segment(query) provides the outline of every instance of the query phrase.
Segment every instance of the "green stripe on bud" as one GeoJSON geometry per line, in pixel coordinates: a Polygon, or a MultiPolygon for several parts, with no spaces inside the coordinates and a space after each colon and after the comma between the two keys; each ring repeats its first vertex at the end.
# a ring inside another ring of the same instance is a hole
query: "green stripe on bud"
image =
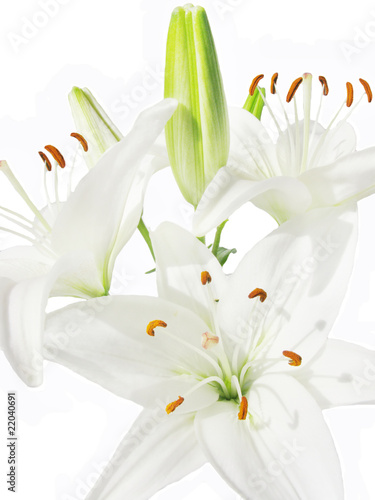
{"type": "Polygon", "coordinates": [[[169,157],[173,172],[180,189],[186,200],[196,207],[200,200],[204,191],[219,169],[227,163],[229,149],[229,124],[227,107],[219,65],[213,37],[205,10],[201,7],[188,4],[173,11],[170,24],[167,43],[165,82],[165,97],[173,97],[179,101],[179,106],[167,125],[165,131],[169,157]]]}
{"type": "Polygon", "coordinates": [[[256,118],[260,120],[262,113],[264,105],[264,100],[260,94],[261,93],[265,97],[265,88],[256,87],[253,96],[249,94],[243,107],[246,110],[253,114],[256,118]]]}
{"type": "Polygon", "coordinates": [[[88,142],[88,152],[83,154],[88,168],[92,168],[107,149],[122,139],[123,136],[91,93],[87,88],[82,89],[74,86],[69,95],[69,101],[73,117],[77,130],[88,142]]]}

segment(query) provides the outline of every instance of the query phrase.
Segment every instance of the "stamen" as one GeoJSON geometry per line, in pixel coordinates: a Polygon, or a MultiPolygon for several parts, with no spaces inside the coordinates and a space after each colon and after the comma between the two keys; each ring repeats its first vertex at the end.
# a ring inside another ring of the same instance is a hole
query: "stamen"
{"type": "Polygon", "coordinates": [[[263,303],[266,299],[267,298],[267,294],[263,289],[259,288],[255,288],[249,295],[248,297],[251,299],[258,297],[259,297],[260,301],[261,302],[263,303]]]}
{"type": "Polygon", "coordinates": [[[45,148],[53,157],[61,168],[64,168],[66,165],[65,160],[63,156],[58,149],[51,145],[46,145],[45,148]]]}
{"type": "Polygon", "coordinates": [[[155,331],[153,330],[157,327],[159,327],[166,328],[168,324],[161,320],[152,320],[147,326],[146,331],[149,336],[155,336],[155,331]]]}
{"type": "Polygon", "coordinates": [[[289,362],[289,365],[294,366],[300,366],[302,362],[302,357],[299,355],[291,351],[283,351],[283,353],[282,353],[285,357],[290,358],[289,362]]]}
{"type": "Polygon", "coordinates": [[[326,96],[328,95],[329,91],[328,84],[326,78],[323,76],[319,76],[319,80],[322,85],[323,89],[323,95],[326,96]]]}
{"type": "Polygon", "coordinates": [[[347,91],[347,95],[346,106],[349,107],[352,105],[354,97],[353,85],[349,82],[347,82],[346,85],[347,91]]]}
{"type": "Polygon", "coordinates": [[[5,160],[0,160],[0,172],[3,172],[10,182],[15,190],[21,197],[30,209],[40,221],[43,225],[47,231],[51,232],[51,228],[47,222],[37,208],[32,202],[23,188],[12,172],[8,164],[5,160]]]}
{"type": "Polygon", "coordinates": [[[368,98],[368,99],[369,104],[372,100],[372,91],[370,86],[367,81],[361,78],[359,80],[360,82],[363,86],[368,98]]]}
{"type": "Polygon", "coordinates": [[[302,83],[303,79],[304,78],[300,77],[293,82],[289,90],[287,95],[286,102],[289,103],[292,99],[301,83],[302,83]]]}
{"type": "Polygon", "coordinates": [[[219,337],[209,332],[205,332],[202,334],[202,338],[201,343],[203,348],[207,350],[216,345],[219,343],[219,337]]]}
{"type": "Polygon", "coordinates": [[[260,80],[264,78],[264,74],[259,74],[261,75],[256,76],[253,80],[250,86],[249,90],[249,94],[252,96],[253,96],[254,92],[260,81],[260,80]]]}
{"type": "Polygon", "coordinates": [[[46,154],[44,152],[40,151],[38,152],[44,163],[48,171],[50,171],[52,170],[52,166],[50,161],[46,154]]]}
{"type": "Polygon", "coordinates": [[[240,410],[238,414],[238,419],[241,420],[246,420],[248,411],[248,403],[247,398],[243,396],[241,402],[240,406],[240,410]]]}
{"type": "Polygon", "coordinates": [[[184,402],[184,398],[180,396],[177,400],[171,403],[166,406],[166,410],[167,414],[169,414],[173,412],[184,402]]]}
{"type": "Polygon", "coordinates": [[[201,281],[202,285],[206,285],[207,283],[211,283],[212,279],[210,273],[207,271],[203,271],[201,274],[201,281]]]}
{"type": "Polygon", "coordinates": [[[70,136],[77,139],[80,143],[85,152],[89,151],[88,150],[88,144],[86,140],[81,134],[73,132],[73,133],[69,134],[72,135],[70,136]]]}
{"type": "Polygon", "coordinates": [[[278,73],[274,73],[271,79],[271,83],[270,88],[271,94],[275,94],[276,92],[276,85],[278,78],[278,73]]]}

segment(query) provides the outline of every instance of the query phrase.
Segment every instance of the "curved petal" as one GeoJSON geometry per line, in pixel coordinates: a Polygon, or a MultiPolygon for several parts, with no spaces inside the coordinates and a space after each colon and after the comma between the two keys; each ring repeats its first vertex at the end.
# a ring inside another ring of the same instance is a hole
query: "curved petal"
{"type": "MultiPolygon", "coordinates": [[[[354,151],[356,146],[356,135],[352,126],[346,122],[342,122],[332,129],[328,130],[324,129],[319,123],[311,120],[309,130],[309,145],[305,169],[309,169],[332,163],[354,151]]],[[[290,125],[287,130],[281,133],[276,145],[278,159],[281,171],[285,175],[298,176],[301,172],[304,151],[302,145],[305,122],[301,120],[298,123],[298,129],[295,123],[290,125]]]]}
{"type": "Polygon", "coordinates": [[[212,313],[216,305],[215,300],[220,297],[225,288],[227,280],[218,261],[208,248],[189,232],[172,223],[162,223],[151,236],[156,257],[157,273],[157,280],[159,296],[188,308],[202,318],[212,328],[212,313]],[[208,271],[213,281],[204,286],[201,281],[201,275],[202,271],[208,271]]]}
{"type": "Polygon", "coordinates": [[[344,157],[332,164],[310,170],[306,172],[299,177],[300,181],[304,183],[309,190],[313,200],[312,207],[316,207],[331,206],[345,203],[349,201],[357,201],[375,192],[375,148],[369,148],[364,150],[355,152],[344,157]]]}
{"type": "Polygon", "coordinates": [[[42,275],[47,273],[54,263],[54,261],[43,254],[34,246],[20,246],[9,248],[0,252],[0,276],[5,277],[17,282],[27,279],[42,275]]]}
{"type": "Polygon", "coordinates": [[[259,181],[269,177],[282,174],[278,166],[278,162],[275,147],[267,131],[259,120],[246,110],[241,108],[229,108],[230,130],[230,150],[228,159],[228,163],[233,172],[249,180],[255,180],[259,181]]]}
{"type": "Polygon", "coordinates": [[[76,263],[76,255],[67,255],[56,263],[49,272],[43,275],[15,282],[6,278],[0,278],[0,283],[2,310],[0,329],[1,338],[0,343],[5,354],[13,368],[22,380],[28,385],[34,387],[39,386],[43,380],[43,356],[42,351],[45,310],[51,289],[60,275],[76,263]]]}
{"type": "Polygon", "coordinates": [[[278,221],[283,221],[297,214],[306,212],[311,203],[311,196],[305,185],[296,178],[279,176],[260,181],[245,180],[236,176],[229,167],[222,167],[207,188],[198,206],[193,219],[193,230],[196,235],[201,236],[217,226],[227,218],[247,201],[251,201],[259,207],[268,212],[278,221]]]}
{"type": "Polygon", "coordinates": [[[310,363],[296,374],[299,381],[304,384],[323,409],[344,405],[359,404],[375,404],[375,352],[358,345],[338,340],[328,340],[325,347],[312,359],[310,363]]]}
{"type": "Polygon", "coordinates": [[[219,322],[227,336],[246,358],[252,359],[252,353],[257,352],[256,357],[275,358],[280,359],[280,364],[272,362],[273,369],[297,369],[289,366],[282,354],[284,350],[294,351],[303,357],[303,363],[312,358],[323,345],[341,306],[352,270],[357,240],[357,213],[355,207],[322,209],[311,211],[284,224],[255,246],[244,258],[230,279],[224,295],[218,305],[219,322]],[[263,303],[257,298],[249,299],[248,294],[256,288],[263,289],[267,294],[267,298],[263,303]]]}
{"type": "Polygon", "coordinates": [[[180,416],[176,415],[168,415],[159,410],[152,411],[148,410],[142,413],[122,442],[86,500],[121,500],[128,499],[147,500],[164,487],[182,478],[203,465],[206,461],[197,444],[194,429],[194,414],[180,416]]]}
{"type": "Polygon", "coordinates": [[[130,237],[138,225],[142,210],[144,192],[149,178],[153,173],[149,162],[142,162],[149,149],[161,132],[177,105],[176,101],[167,99],[140,114],[131,132],[122,140],[103,155],[97,164],[82,180],[75,191],[69,199],[58,217],[52,231],[52,243],[55,250],[60,254],[74,250],[88,250],[94,252],[98,269],[102,271],[105,288],[109,289],[112,269],[115,257],[122,247],[130,237]]]}
{"type": "MultiPolygon", "coordinates": [[[[186,396],[186,392],[197,384],[196,378],[185,373],[216,375],[214,358],[201,347],[201,337],[208,327],[200,318],[186,309],[158,298],[135,296],[114,296],[100,298],[74,304],[50,314],[47,319],[45,337],[45,358],[61,364],[108,389],[118,395],[132,400],[144,406],[151,407],[157,401],[164,405],[186,396]],[[155,327],[155,336],[147,335],[146,331],[149,321],[160,320],[167,323],[167,328],[155,327]]],[[[176,412],[202,407],[218,398],[218,392],[206,385],[186,398],[184,403],[176,412]]]]}
{"type": "Polygon", "coordinates": [[[344,496],[340,466],[332,438],[318,405],[303,387],[291,377],[276,375],[264,377],[255,382],[250,391],[248,400],[250,417],[243,421],[237,418],[238,406],[232,402],[219,402],[197,413],[195,424],[198,440],[207,458],[223,478],[246,500],[319,500],[326,498],[332,500],[343,500],[344,496]]]}

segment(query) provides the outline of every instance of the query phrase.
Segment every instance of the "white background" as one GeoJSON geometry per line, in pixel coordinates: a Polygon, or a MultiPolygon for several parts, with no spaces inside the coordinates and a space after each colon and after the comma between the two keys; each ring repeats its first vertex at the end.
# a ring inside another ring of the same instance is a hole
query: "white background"
{"type": "MultiPolygon", "coordinates": [[[[40,188],[41,163],[36,152],[49,143],[56,145],[69,157],[73,148],[68,134],[74,130],[66,96],[73,85],[86,86],[92,90],[124,133],[128,130],[139,111],[160,99],[163,93],[162,76],[165,43],[170,14],[177,2],[148,0],[83,0],[47,1],[21,0],[10,2],[1,1],[0,8],[1,38],[0,157],[7,160],[37,202],[43,203],[40,188]],[[42,5],[49,3],[49,14],[42,5]]],[[[286,91],[292,81],[304,71],[327,77],[332,92],[326,101],[323,116],[328,122],[345,96],[345,82],[350,79],[358,90],[358,78],[363,77],[375,86],[375,5],[365,1],[305,1],[202,0],[200,4],[206,7],[215,37],[229,104],[242,105],[251,79],[257,74],[265,72],[267,79],[278,70],[281,91],[286,91]]],[[[140,410],[136,405],[122,400],[54,364],[46,365],[44,385],[38,389],[27,389],[17,379],[1,354],[0,363],[1,391],[0,400],[0,496],[7,499],[15,497],[6,492],[5,475],[6,391],[16,390],[18,394],[19,437],[18,454],[18,500],[81,500],[120,439],[140,410]]],[[[355,270],[345,303],[332,335],[364,344],[375,349],[375,197],[360,203],[360,238],[355,270]]],[[[369,500],[375,498],[375,478],[373,471],[375,456],[375,406],[330,410],[325,416],[334,436],[343,466],[347,500],[369,500]]],[[[145,220],[152,229],[162,220],[172,220],[188,227],[190,222],[190,210],[179,194],[168,170],[153,178],[146,201],[145,220]]],[[[114,291],[126,293],[154,293],[153,277],[144,277],[143,272],[153,266],[141,239],[136,236],[119,260],[114,279],[114,291]]],[[[275,227],[270,217],[248,205],[234,215],[224,235],[224,243],[237,246],[239,250],[228,265],[229,272],[251,246],[275,227]]],[[[183,499],[232,500],[238,498],[210,467],[206,467],[154,497],[160,500],[179,498],[183,499]]],[[[358,134],[359,149],[375,143],[375,107],[364,101],[350,119],[358,134]]],[[[1,178],[0,193],[5,205],[11,197],[1,178]]],[[[0,233],[1,249],[16,241],[0,233]]]]}

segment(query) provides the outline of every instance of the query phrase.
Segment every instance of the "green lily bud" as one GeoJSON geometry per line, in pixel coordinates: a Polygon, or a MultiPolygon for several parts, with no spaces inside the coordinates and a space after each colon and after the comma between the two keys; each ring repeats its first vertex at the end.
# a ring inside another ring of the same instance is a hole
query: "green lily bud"
{"type": "Polygon", "coordinates": [[[260,91],[264,97],[265,95],[265,88],[261,88],[257,87],[256,88],[252,97],[249,92],[249,94],[242,109],[245,109],[251,113],[260,120],[264,105],[264,100],[260,94],[260,91]]]}
{"type": "Polygon", "coordinates": [[[173,11],[170,24],[167,43],[165,81],[165,97],[173,97],[179,101],[179,106],[165,128],[167,148],[172,169],[180,189],[186,200],[196,207],[200,200],[204,191],[219,169],[227,163],[229,149],[229,124],[227,107],[219,65],[213,37],[205,10],[201,7],[188,4],[173,11]]]}
{"type": "Polygon", "coordinates": [[[74,86],[69,95],[69,101],[74,121],[78,132],[85,138],[88,143],[88,151],[83,154],[88,168],[92,168],[107,149],[122,139],[123,136],[91,93],[87,88],[82,89],[74,86]]]}

